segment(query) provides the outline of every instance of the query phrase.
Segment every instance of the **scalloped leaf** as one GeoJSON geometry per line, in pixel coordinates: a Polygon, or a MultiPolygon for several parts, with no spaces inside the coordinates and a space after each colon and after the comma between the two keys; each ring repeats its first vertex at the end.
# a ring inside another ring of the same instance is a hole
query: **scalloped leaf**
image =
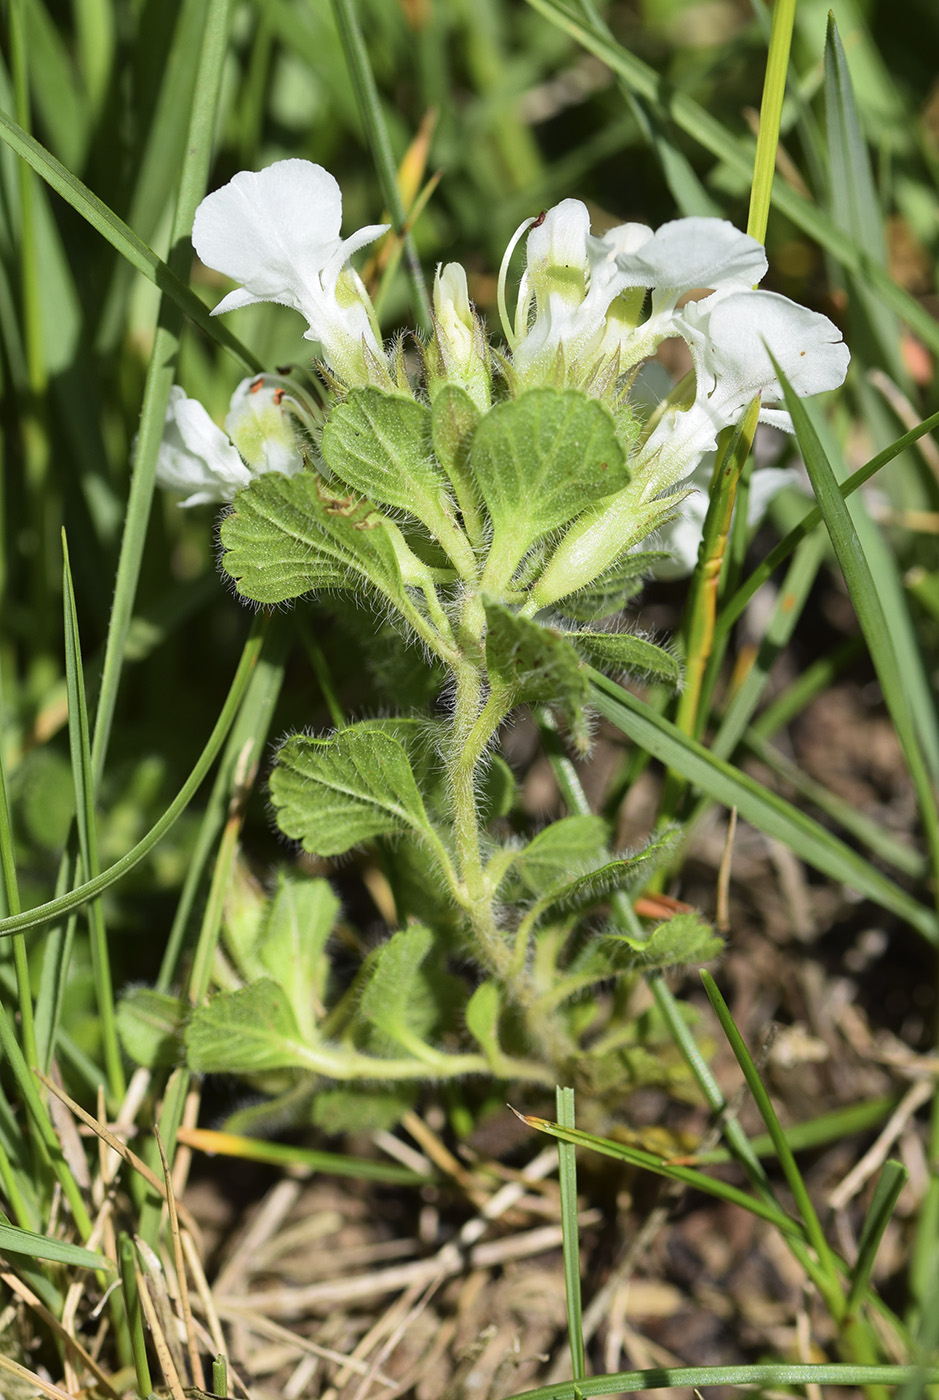
{"type": "Polygon", "coordinates": [[[117,1027],[124,1050],[135,1063],[150,1069],[177,1065],[180,1061],[183,1041],[183,1028],[191,1007],[179,998],[147,987],[134,987],[122,996],[117,1007],[117,1027]]]}
{"type": "Polygon", "coordinates": [[[566,717],[574,744],[579,751],[586,752],[591,744],[586,709],[590,697],[590,687],[582,661],[563,633],[521,616],[492,600],[484,600],[487,621],[486,650],[487,667],[493,684],[504,689],[511,705],[539,701],[558,707],[566,717]]]}
{"type": "Polygon", "coordinates": [[[594,868],[606,858],[609,835],[608,825],[601,817],[593,815],[576,815],[560,819],[546,827],[519,853],[514,865],[527,889],[536,896],[568,879],[575,873],[594,868]]]}
{"type": "Polygon", "coordinates": [[[567,634],[570,641],[586,659],[603,670],[616,673],[625,672],[653,678],[675,689],[681,685],[682,669],[677,658],[664,648],[652,642],[628,633],[580,631],[567,634]]]}
{"type": "Polygon", "coordinates": [[[433,946],[433,935],[426,925],[413,924],[394,932],[390,939],[373,952],[369,959],[369,977],[360,996],[358,1011],[361,1018],[395,1040],[408,1039],[408,1032],[419,1037],[428,1034],[436,1022],[437,1012],[428,978],[422,974],[422,967],[433,946]]]}
{"type": "Polygon", "coordinates": [[[261,475],[236,495],[233,510],[221,523],[220,537],[224,552],[222,562],[243,597],[264,604],[274,604],[318,590],[339,589],[379,595],[397,605],[405,597],[396,552],[389,532],[393,527],[365,503],[344,502],[328,498],[314,473],[306,472],[290,477],[276,471],[261,475]]]}
{"type": "Polygon", "coordinates": [[[340,901],[327,880],[294,878],[282,873],[257,948],[258,959],[265,972],[282,986],[293,1008],[301,1035],[310,1040],[315,1032],[317,1002],[321,1007],[331,964],[324,950],[340,912],[340,901]]]}
{"type": "Polygon", "coordinates": [[[353,389],[346,399],[335,406],[323,429],[321,451],[328,468],[344,485],[378,503],[406,512],[427,526],[433,536],[444,543],[454,528],[453,509],[448,500],[447,482],[431,450],[431,410],[427,405],[399,394],[389,394],[373,387],[353,389]]]}
{"type": "Polygon", "coordinates": [[[186,1029],[185,1040],[189,1068],[197,1073],[255,1074],[266,1070],[310,1067],[308,1048],[303,1042],[292,1007],[283,988],[271,979],[261,979],[235,992],[218,994],[206,1005],[196,1009],[186,1029]]]}
{"type": "Polygon", "coordinates": [[[606,405],[578,391],[544,387],[527,391],[515,399],[500,403],[483,416],[473,436],[470,457],[473,475],[491,516],[494,528],[492,554],[499,562],[499,575],[506,583],[525,553],[542,537],[570,523],[594,502],[625,487],[630,479],[625,455],[617,436],[614,418],[606,405]]]}
{"type": "Polygon", "coordinates": [[[644,970],[705,962],[717,956],[723,948],[723,939],[695,912],[682,912],[654,928],[646,939],[636,939],[618,932],[608,932],[608,937],[631,950],[630,962],[644,970]]]}
{"type": "Polygon", "coordinates": [[[343,730],[327,738],[293,735],[281,748],[270,781],[270,793],[280,829],[285,835],[301,842],[305,850],[321,856],[340,855],[367,839],[410,830],[425,835],[431,828],[404,746],[396,737],[366,722],[343,730]]]}
{"type": "Polygon", "coordinates": [[[633,854],[617,857],[571,879],[562,880],[542,893],[536,905],[539,917],[553,909],[587,909],[607,899],[611,894],[634,886],[640,877],[647,879],[652,870],[674,851],[677,833],[673,830],[633,854]]]}

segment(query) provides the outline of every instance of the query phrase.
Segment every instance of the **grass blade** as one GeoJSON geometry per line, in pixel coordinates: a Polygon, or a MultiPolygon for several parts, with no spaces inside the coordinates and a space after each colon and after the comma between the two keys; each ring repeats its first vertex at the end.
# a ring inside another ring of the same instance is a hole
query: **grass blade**
{"type": "Polygon", "coordinates": [[[113,1271],[113,1262],[102,1254],[53,1238],[0,1222],[0,1250],[10,1254],[23,1255],[36,1260],[46,1260],[81,1268],[91,1268],[97,1270],[113,1271]]]}
{"type": "MultiPolygon", "coordinates": [[[[573,1145],[558,1138],[560,1196],[566,1304],[573,1379],[580,1382],[586,1375],[582,1309],[577,1205],[576,1153],[573,1145]]],[[[572,1088],[557,1087],[556,1094],[558,1123],[565,1128],[574,1129],[575,1123],[574,1092],[572,1088]]]]}
{"type": "Polygon", "coordinates": [[[519,1117],[528,1125],[557,1139],[645,1169],[673,1181],[739,1206],[768,1221],[785,1233],[803,1236],[802,1227],[779,1208],[757,1198],[728,1183],[691,1168],[673,1164],[655,1154],[608,1139],[563,1126],[536,1116],[518,1113],[519,1117]]]}
{"type": "MultiPolygon", "coordinates": [[[[93,776],[90,737],[76,605],[64,529],[62,535],[65,668],[68,700],[68,722],[79,846],[86,878],[91,879],[100,874],[95,815],[95,785],[93,776]]],[[[94,900],[88,910],[91,956],[96,999],[109,1092],[115,1109],[127,1091],[115,1018],[113,985],[103,912],[100,900],[94,900]]],[[[34,1043],[31,1054],[27,1048],[29,1063],[38,1064],[34,1043]]]]}
{"type": "Polygon", "coordinates": [[[729,808],[737,807],[741,817],[769,835],[780,840],[816,870],[857,890],[910,924],[931,943],[939,944],[936,914],[874,868],[866,860],[816,822],[730,764],[713,756],[704,746],[686,736],[644,702],[597,673],[592,673],[595,708],[646,752],[677,771],[714,800],[729,808]]]}
{"type": "Polygon", "coordinates": [[[211,339],[229,351],[250,374],[263,368],[256,357],[217,320],[213,320],[209,310],[170,267],[86,186],[47,150],[4,112],[0,110],[0,138],[29,165],[108,242],[139,272],[158,287],[211,339]]]}
{"type": "MultiPolygon", "coordinates": [[[[95,789],[100,784],[111,730],[144,549],[155,480],[157,458],[163,434],[166,407],[175,374],[183,309],[165,292],[157,318],[157,327],[148,368],[140,427],[108,631],[103,672],[95,719],[92,756],[95,789]]],[[[191,264],[189,237],[197,204],[205,189],[225,53],[231,0],[209,0],[185,154],[178,185],[176,206],[171,233],[168,268],[181,284],[191,264]]]]}
{"type": "Polygon", "coordinates": [[[851,1279],[847,1302],[847,1314],[852,1317],[859,1308],[867,1290],[878,1250],[885,1231],[892,1217],[900,1194],[909,1176],[907,1169],[898,1162],[888,1159],[879,1177],[862,1229],[858,1245],[857,1260],[851,1272],[851,1279]]]}
{"type": "Polygon", "coordinates": [[[746,1081],[772,1141],[775,1152],[804,1225],[807,1239],[814,1249],[824,1277],[816,1277],[824,1292],[826,1303],[834,1318],[840,1319],[844,1311],[844,1300],[834,1259],[807,1191],[804,1181],[755,1064],[712,977],[703,969],[701,975],[707,994],[746,1081]]]}
{"type": "Polygon", "coordinates": [[[580,1382],[569,1381],[517,1393],[506,1400],[577,1400],[578,1395],[588,1397],[649,1390],[714,1386],[742,1386],[764,1388],[798,1387],[816,1385],[860,1386],[901,1384],[922,1379],[930,1385],[939,1382],[939,1367],[919,1367],[908,1365],[860,1365],[845,1363],[793,1364],[780,1363],[703,1367],[667,1367],[616,1373],[588,1378],[580,1382]]]}
{"type": "Polygon", "coordinates": [[[262,642],[267,620],[262,614],[255,624],[245,646],[227,698],[210,736],[191,773],[176,797],[147,834],[124,856],[97,876],[65,894],[34,908],[0,920],[0,937],[42,924],[80,907],[117,882],[145,857],[168,831],[193,799],[216,758],[238,711],[249,682],[262,642]]]}
{"type": "Polygon", "coordinates": [[[873,662],[917,795],[934,873],[939,871],[939,815],[929,775],[881,597],[849,511],[803,401],[792,390],[781,372],[777,370],[804,461],[873,662]]]}
{"type": "Polygon", "coordinates": [[[765,241],[775,169],[780,126],[796,4],[796,0],[776,0],[773,6],[769,48],[760,113],[752,181],[747,233],[761,243],[765,241]]]}

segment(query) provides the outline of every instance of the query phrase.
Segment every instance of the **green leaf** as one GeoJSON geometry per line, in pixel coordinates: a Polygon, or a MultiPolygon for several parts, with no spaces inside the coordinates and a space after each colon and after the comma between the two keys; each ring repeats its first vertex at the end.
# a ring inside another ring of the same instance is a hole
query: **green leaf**
{"type": "Polygon", "coordinates": [[[261,979],[235,992],[218,994],[205,1006],[194,1012],[185,1033],[188,1067],[195,1073],[255,1074],[265,1070],[310,1067],[308,1048],[303,1043],[294,1013],[284,989],[271,979],[261,979]]]}
{"type": "Polygon", "coordinates": [[[609,835],[608,825],[601,817],[592,815],[580,815],[563,818],[552,823],[536,836],[518,855],[515,865],[525,885],[532,894],[538,895],[566,880],[573,874],[596,866],[606,858],[609,835]]]}
{"type": "Polygon", "coordinates": [[[492,589],[499,592],[508,582],[525,553],[544,536],[570,523],[594,502],[623,488],[630,480],[624,451],[618,440],[612,414],[606,405],[575,390],[562,391],[547,387],[530,390],[517,399],[498,404],[483,417],[473,437],[471,452],[472,471],[493,520],[493,544],[487,572],[492,589]]]}
{"type": "MultiPolygon", "coordinates": [[[[431,452],[431,413],[426,404],[370,387],[354,389],[332,412],[324,428],[322,438],[322,455],[329,469],[346,486],[379,503],[407,513],[421,521],[448,552],[460,536],[446,490],[447,483],[431,452]]],[[[464,539],[465,550],[457,549],[458,558],[472,560],[472,552],[464,539]]]]}
{"type": "Polygon", "coordinates": [[[221,524],[220,536],[224,552],[222,563],[243,597],[265,604],[278,603],[318,589],[341,589],[381,596],[394,604],[405,601],[400,570],[387,522],[371,512],[366,501],[356,506],[331,500],[313,473],[303,472],[291,478],[277,471],[263,474],[236,495],[233,511],[221,524]]]}
{"type": "Polygon", "coordinates": [[[75,1245],[5,1223],[0,1223],[0,1251],[40,1259],[58,1262],[75,1267],[98,1269],[113,1273],[114,1263],[104,1255],[75,1245]]]}
{"type": "Polygon", "coordinates": [[[901,627],[891,628],[883,597],[889,591],[876,580],[851,514],[805,406],[776,365],[804,462],[869,651],[917,795],[927,844],[934,867],[939,863],[939,812],[911,701],[909,683],[893,639],[901,627]]]}
{"type": "Polygon", "coordinates": [[[675,689],[680,685],[682,673],[679,660],[664,648],[647,640],[627,633],[595,632],[582,631],[567,634],[570,641],[588,660],[605,670],[617,672],[627,672],[653,678],[675,689]]]}
{"type": "Polygon", "coordinates": [[[362,1131],[371,1133],[381,1129],[390,1130],[397,1126],[404,1114],[414,1106],[418,1092],[417,1086],[404,1084],[384,1089],[340,1088],[320,1090],[313,1099],[311,1118],[314,1124],[330,1135],[362,1131]]]}
{"type": "Polygon", "coordinates": [[[480,412],[465,390],[454,384],[446,384],[434,398],[431,410],[431,435],[436,456],[453,487],[471,535],[475,536],[475,525],[478,512],[478,490],[470,465],[470,455],[473,437],[481,418],[480,412]]]}
{"type": "Polygon", "coordinates": [[[431,829],[403,743],[391,735],[366,724],[352,726],[326,739],[295,735],[282,746],[269,784],[279,828],[290,838],[301,841],[305,850],[323,856],[338,855],[376,836],[412,830],[425,835],[431,829]]]}
{"type": "Polygon", "coordinates": [[[657,926],[646,939],[636,939],[618,932],[609,936],[618,944],[624,944],[635,952],[635,965],[645,970],[705,962],[717,956],[723,946],[723,941],[696,912],[684,912],[657,926]]]}
{"type": "Polygon", "coordinates": [[[369,960],[370,975],[360,998],[358,1011],[363,1019],[395,1040],[410,1044],[412,1036],[425,1036],[432,1030],[438,1015],[433,995],[433,988],[420,970],[433,946],[433,935],[427,926],[415,924],[395,932],[388,941],[375,950],[369,960]]]}
{"type": "Polygon", "coordinates": [[[313,1038],[317,1002],[322,1006],[330,964],[325,952],[325,945],[333,929],[340,910],[340,902],[328,881],[294,879],[282,874],[264,929],[258,952],[259,960],[265,971],[282,986],[293,1008],[301,1034],[307,1039],[313,1038]]]}
{"type": "Polygon", "coordinates": [[[563,633],[516,614],[498,603],[486,599],[484,603],[487,618],[486,657],[491,682],[504,690],[509,706],[524,702],[543,701],[562,710],[567,719],[575,746],[582,752],[589,750],[590,738],[585,708],[591,694],[583,664],[563,633]]]}
{"type": "Polygon", "coordinates": [[[178,1065],[182,1057],[182,1035],[184,1023],[190,1008],[177,997],[148,988],[133,988],[121,998],[117,1010],[117,1027],[124,1050],[134,1062],[149,1069],[178,1065]]]}
{"type": "Polygon", "coordinates": [[[717,802],[729,808],[736,806],[742,818],[785,844],[812,867],[858,891],[910,923],[932,943],[939,943],[939,932],[934,911],[919,902],[818,823],[729,763],[714,757],[705,747],[687,736],[641,700],[595,672],[593,703],[599,712],[645,751],[676,771],[717,802]]]}
{"type": "Polygon", "coordinates": [[[878,1251],[885,1232],[892,1219],[900,1194],[909,1178],[909,1170],[898,1161],[888,1159],[879,1176],[864,1222],[858,1243],[857,1258],[851,1273],[851,1282],[847,1300],[847,1312],[850,1317],[857,1312],[867,1290],[878,1251]]]}
{"type": "MultiPolygon", "coordinates": [[[[886,266],[886,244],[883,219],[870,161],[862,133],[848,65],[833,13],[829,12],[824,64],[825,113],[830,189],[830,202],[833,221],[883,270],[886,266]]],[[[849,272],[847,276],[851,300],[861,311],[876,340],[878,360],[894,380],[903,385],[909,384],[909,375],[900,352],[901,339],[895,313],[880,302],[864,278],[849,272]]]]}
{"type": "Polygon", "coordinates": [[[675,831],[669,831],[665,836],[633,854],[612,859],[575,878],[562,881],[542,892],[536,907],[537,917],[554,908],[587,909],[604,900],[613,893],[635,885],[640,876],[647,879],[652,870],[674,851],[676,836],[675,831]]]}
{"type": "Polygon", "coordinates": [[[465,1019],[467,1027],[482,1049],[487,1058],[494,1066],[498,1064],[502,1054],[499,1036],[499,1024],[502,1012],[502,1000],[498,985],[493,980],[486,980],[475,989],[465,1008],[465,1019]]]}
{"type": "Polygon", "coordinates": [[[621,610],[629,600],[640,591],[645,580],[659,562],[669,558],[668,551],[644,551],[627,554],[591,585],[557,601],[557,610],[579,622],[594,622],[621,610]]]}

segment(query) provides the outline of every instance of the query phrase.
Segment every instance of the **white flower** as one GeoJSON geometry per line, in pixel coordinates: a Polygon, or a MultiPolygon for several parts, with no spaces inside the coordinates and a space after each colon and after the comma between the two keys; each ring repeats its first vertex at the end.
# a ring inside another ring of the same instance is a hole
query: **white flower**
{"type": "Polygon", "coordinates": [[[652,236],[651,230],[640,224],[622,225],[601,238],[590,234],[590,217],[586,206],[578,200],[566,199],[532,224],[527,239],[526,268],[519,287],[513,358],[515,370],[527,380],[550,376],[561,355],[565,378],[586,379],[595,362],[611,303],[627,285],[617,265],[617,254],[635,249],[652,236]],[[535,309],[533,323],[528,323],[533,301],[535,309]]]}
{"type": "Polygon", "coordinates": [[[300,310],[309,324],[305,337],[320,343],[325,361],[349,383],[368,383],[384,361],[373,308],[360,278],[348,264],[352,254],[384,233],[389,225],[369,226],[341,241],[341,191],[333,176],[316,164],[298,159],[282,160],[258,172],[239,172],[228,184],[205,198],[196,211],[192,239],[201,261],[244,285],[221,300],[214,314],[269,300],[300,310]]]}
{"type": "Polygon", "coordinates": [[[444,383],[454,383],[465,389],[481,411],[485,412],[490,406],[491,377],[485,332],[470,303],[466,273],[461,264],[450,263],[436,269],[433,297],[434,337],[429,348],[433,352],[427,357],[428,387],[432,398],[444,383]]]}
{"type": "Polygon", "coordinates": [[[783,396],[770,356],[774,358],[797,393],[806,396],[838,387],[844,379],[851,356],[836,326],[826,317],[772,292],[731,290],[717,292],[674,313],[673,330],[689,343],[695,366],[695,400],[689,408],[667,407],[637,455],[636,470],[643,475],[643,496],[653,495],[691,475],[703,455],[717,447],[717,433],[738,421],[745,408],[759,394],[762,399],[759,421],[792,431],[788,413],[771,405],[783,396]]]}
{"type": "Polygon", "coordinates": [[[304,460],[279,402],[278,391],[257,378],[243,381],[234,392],[226,425],[241,451],[213,421],[201,403],[188,397],[180,386],[171,387],[156,470],[156,481],[165,490],[187,494],[180,504],[185,507],[230,501],[239,489],[248,484],[254,476],[273,469],[291,475],[301,469],[304,460]]]}

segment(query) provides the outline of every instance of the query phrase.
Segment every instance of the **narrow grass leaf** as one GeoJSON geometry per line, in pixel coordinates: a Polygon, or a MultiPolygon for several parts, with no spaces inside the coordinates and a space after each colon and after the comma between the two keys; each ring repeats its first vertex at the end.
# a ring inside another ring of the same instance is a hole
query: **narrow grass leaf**
{"type": "MultiPolygon", "coordinates": [[[[883,221],[868,154],[862,133],[848,65],[833,13],[829,12],[824,64],[825,109],[831,209],[834,220],[877,265],[886,267],[886,244],[883,221]]],[[[891,378],[897,383],[906,384],[910,378],[900,352],[900,336],[895,313],[872,296],[864,278],[849,277],[851,298],[859,307],[876,342],[877,361],[888,368],[891,378]]]]}
{"type": "Polygon", "coordinates": [[[161,289],[211,339],[226,349],[251,373],[259,372],[263,367],[255,356],[215,318],[202,302],[152,249],[145,243],[86,186],[47,150],[4,112],[0,110],[0,138],[25,161],[72,207],[139,272],[161,289]]]}
{"type": "Polygon", "coordinates": [[[888,1160],[881,1171],[860,1235],[856,1262],[851,1272],[847,1304],[849,1318],[857,1312],[867,1291],[878,1251],[885,1232],[892,1218],[901,1192],[909,1177],[909,1171],[898,1161],[888,1160]]]}
{"type": "MultiPolygon", "coordinates": [[[[567,1317],[572,1364],[572,1375],[577,1382],[586,1376],[582,1310],[577,1199],[576,1154],[574,1146],[559,1137],[558,1144],[561,1220],[567,1317]]],[[[564,1128],[575,1129],[574,1089],[556,1087],[556,1100],[558,1123],[564,1128]]]]}
{"type": "Polygon", "coordinates": [[[873,576],[853,522],[833,472],[804,405],[777,368],[801,452],[879,680],[916,791],[934,870],[939,871],[939,813],[905,686],[905,677],[898,660],[877,582],[873,576]]]}
{"type": "Polygon", "coordinates": [[[690,1168],[674,1164],[652,1153],[611,1140],[566,1127],[532,1115],[517,1114],[523,1121],[536,1130],[573,1145],[583,1147],[620,1161],[643,1168],[668,1179],[739,1206],[768,1221],[785,1233],[802,1236],[803,1232],[801,1225],[789,1217],[779,1208],[757,1199],[733,1185],[690,1168]]]}
{"type": "Polygon", "coordinates": [[[584,1397],[632,1393],[646,1390],[733,1386],[777,1389],[818,1385],[832,1385],[856,1387],[876,1385],[896,1385],[922,1378],[925,1383],[935,1385],[939,1379],[939,1366],[921,1367],[909,1365],[871,1365],[840,1363],[792,1364],[782,1362],[742,1365],[687,1367],[662,1367],[639,1371],[612,1373],[577,1381],[566,1381],[515,1394],[506,1400],[574,1400],[577,1392],[584,1397]]]}
{"type": "MultiPolygon", "coordinates": [[[[76,604],[64,529],[62,533],[63,574],[64,635],[69,734],[79,845],[86,878],[92,879],[100,874],[95,815],[95,786],[76,604]]],[[[91,955],[95,992],[109,1091],[116,1107],[124,1097],[126,1085],[115,1014],[115,1003],[108,946],[101,903],[93,900],[88,909],[91,955]]],[[[39,1063],[34,1043],[31,1052],[27,1045],[27,1056],[31,1064],[39,1063]]]]}
{"type": "MultiPolygon", "coordinates": [[[[770,552],[762,562],[723,606],[716,627],[716,640],[721,641],[740,617],[751,599],[782,563],[791,555],[802,539],[820,524],[823,518],[820,507],[814,506],[803,518],[770,552]]],[[[939,411],[925,419],[874,456],[837,487],[845,500],[886,465],[918,440],[939,428],[939,411]]]]}
{"type": "Polygon", "coordinates": [[[828,1278],[826,1301],[834,1317],[838,1318],[843,1310],[843,1299],[834,1260],[801,1174],[755,1064],[711,975],[702,969],[701,976],[705,989],[771,1138],[781,1167],[804,1225],[807,1238],[814,1248],[819,1262],[828,1278]]]}
{"type": "MultiPolygon", "coordinates": [[[[160,305],[144,391],[142,411],[111,611],[92,744],[92,761],[96,789],[103,774],[145,544],[155,480],[156,464],[164,429],[165,413],[175,372],[182,316],[189,306],[179,303],[167,284],[160,305]]],[[[231,0],[208,0],[186,147],[179,175],[166,271],[181,287],[191,264],[189,237],[197,204],[205,189],[226,48],[231,0]]],[[[187,301],[193,295],[185,288],[187,301]]]]}
{"type": "Polygon", "coordinates": [[[931,942],[939,945],[939,930],[934,912],[920,903],[826,829],[738,769],[710,754],[705,747],[679,732],[675,726],[642,701],[594,672],[591,676],[594,688],[593,704],[601,714],[635,742],[638,747],[676,771],[716,801],[728,808],[737,807],[741,816],[768,835],[780,840],[816,870],[853,888],[907,922],[931,942]]]}
{"type": "Polygon", "coordinates": [[[4,1223],[0,1223],[0,1252],[26,1256],[35,1260],[44,1260],[61,1263],[74,1267],[101,1270],[112,1272],[114,1267],[113,1262],[103,1255],[76,1245],[4,1223]]]}
{"type": "Polygon", "coordinates": [[[426,1185],[435,1179],[433,1175],[423,1174],[398,1164],[305,1148],[298,1145],[269,1141],[216,1130],[193,1128],[181,1128],[177,1139],[181,1144],[202,1152],[280,1166],[301,1167],[335,1176],[350,1177],[360,1181],[368,1180],[397,1185],[426,1185]]]}
{"type": "Polygon", "coordinates": [[[765,240],[776,162],[776,158],[796,4],[796,0],[777,0],[773,6],[769,48],[760,112],[747,227],[747,233],[763,244],[765,240]]]}
{"type": "Polygon", "coordinates": [[[0,937],[42,924],[80,907],[103,892],[122,878],[144,858],[171,828],[192,800],[205,778],[219,752],[239,708],[259,652],[267,620],[263,616],[258,619],[245,646],[227,698],[210,736],[192,771],[180,791],[148,833],[124,856],[100,874],[63,895],[34,908],[0,920],[0,937]]]}

